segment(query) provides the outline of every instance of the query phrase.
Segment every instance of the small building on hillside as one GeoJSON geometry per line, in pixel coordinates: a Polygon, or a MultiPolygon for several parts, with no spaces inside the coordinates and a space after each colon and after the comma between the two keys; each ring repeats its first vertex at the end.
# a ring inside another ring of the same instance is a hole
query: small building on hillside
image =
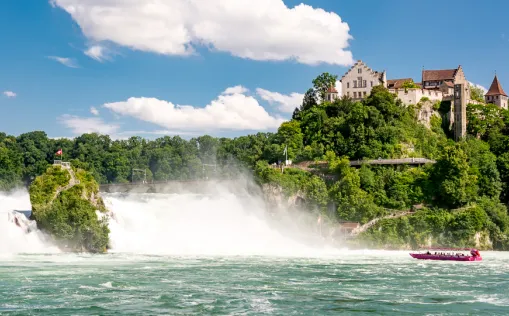
{"type": "Polygon", "coordinates": [[[485,95],[485,99],[486,103],[489,103],[494,104],[501,108],[508,109],[508,97],[498,80],[498,77],[495,75],[494,79],[488,91],[485,95]]]}
{"type": "Polygon", "coordinates": [[[466,79],[462,68],[460,64],[457,69],[430,70],[422,70],[422,87],[425,89],[442,89],[447,88],[454,89],[454,84],[466,82],[466,79]]]}
{"type": "Polygon", "coordinates": [[[349,97],[356,101],[359,101],[365,98],[370,94],[373,87],[380,85],[387,87],[386,71],[381,72],[375,71],[370,68],[363,62],[359,60],[347,71],[340,81],[342,85],[342,95],[349,97]]]}
{"type": "Polygon", "coordinates": [[[432,101],[441,101],[443,98],[443,94],[441,90],[437,90],[423,89],[420,83],[414,83],[412,78],[404,78],[402,79],[392,79],[387,81],[387,87],[389,91],[393,93],[406,105],[416,104],[420,102],[424,97],[432,101]]]}
{"type": "Polygon", "coordinates": [[[330,86],[332,87],[329,87],[325,95],[325,101],[332,102],[339,98],[339,96],[338,92],[334,86],[330,86]]]}

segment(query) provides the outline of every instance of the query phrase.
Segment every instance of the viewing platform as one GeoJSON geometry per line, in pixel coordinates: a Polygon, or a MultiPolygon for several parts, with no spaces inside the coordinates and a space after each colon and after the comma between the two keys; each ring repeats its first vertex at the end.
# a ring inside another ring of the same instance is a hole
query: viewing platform
{"type": "Polygon", "coordinates": [[[387,159],[365,160],[356,160],[350,161],[350,166],[360,166],[364,164],[371,165],[423,165],[429,163],[433,164],[437,161],[424,158],[401,158],[399,159],[387,159]]]}

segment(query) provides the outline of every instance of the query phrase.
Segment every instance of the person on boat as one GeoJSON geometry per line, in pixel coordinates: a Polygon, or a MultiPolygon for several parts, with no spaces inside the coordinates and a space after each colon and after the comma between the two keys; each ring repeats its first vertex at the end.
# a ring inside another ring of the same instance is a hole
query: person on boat
{"type": "Polygon", "coordinates": [[[429,251],[425,254],[430,255],[431,255],[430,251],[429,251]]]}

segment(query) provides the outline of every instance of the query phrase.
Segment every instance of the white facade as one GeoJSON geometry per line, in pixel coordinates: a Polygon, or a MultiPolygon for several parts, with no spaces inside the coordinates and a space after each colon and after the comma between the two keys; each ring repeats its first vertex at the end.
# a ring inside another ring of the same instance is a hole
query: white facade
{"type": "Polygon", "coordinates": [[[348,71],[341,79],[342,91],[342,96],[347,96],[355,100],[362,100],[370,94],[373,87],[382,84],[385,88],[387,81],[385,72],[380,72],[374,71],[361,61],[359,59],[348,71]]]}
{"type": "Polygon", "coordinates": [[[395,93],[400,100],[406,105],[417,104],[423,97],[427,98],[431,101],[442,101],[443,97],[443,93],[439,90],[417,89],[391,89],[390,92],[395,93]]]}

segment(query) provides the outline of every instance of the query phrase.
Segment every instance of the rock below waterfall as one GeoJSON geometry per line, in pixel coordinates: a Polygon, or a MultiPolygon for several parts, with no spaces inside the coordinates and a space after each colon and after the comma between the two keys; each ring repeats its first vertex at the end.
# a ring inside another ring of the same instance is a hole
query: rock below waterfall
{"type": "Polygon", "coordinates": [[[97,216],[107,211],[102,199],[99,195],[99,186],[91,174],[79,169],[76,170],[69,166],[52,166],[42,175],[36,178],[30,187],[30,198],[32,206],[32,218],[36,221],[39,228],[52,236],[56,243],[65,250],[72,251],[100,253],[107,251],[109,240],[108,216],[97,216]]]}

